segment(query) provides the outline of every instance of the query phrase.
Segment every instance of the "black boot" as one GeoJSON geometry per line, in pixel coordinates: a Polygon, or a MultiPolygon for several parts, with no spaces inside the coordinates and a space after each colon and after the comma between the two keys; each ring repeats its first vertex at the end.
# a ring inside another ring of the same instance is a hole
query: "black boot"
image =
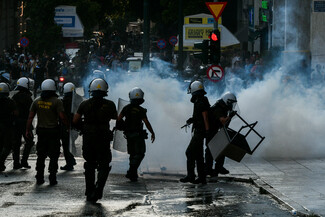
{"type": "Polygon", "coordinates": [[[21,164],[19,162],[15,161],[14,160],[13,169],[17,170],[15,169],[19,169],[22,168],[21,164]]]}
{"type": "Polygon", "coordinates": [[[1,172],[5,171],[6,167],[4,164],[1,164],[0,167],[0,172],[1,172]]]}
{"type": "Polygon", "coordinates": [[[45,182],[44,179],[44,173],[38,172],[37,173],[35,177],[36,179],[36,183],[37,185],[41,185],[45,182]]]}
{"type": "Polygon", "coordinates": [[[207,184],[206,179],[205,177],[200,177],[198,178],[191,182],[191,183],[196,184],[207,184]]]}
{"type": "Polygon", "coordinates": [[[49,181],[51,186],[57,185],[58,183],[56,178],[56,174],[54,173],[55,174],[50,174],[49,177],[49,181]]]}
{"type": "Polygon", "coordinates": [[[107,180],[109,173],[111,169],[111,167],[110,167],[104,171],[102,170],[99,171],[98,174],[96,186],[95,190],[95,194],[97,199],[101,199],[103,195],[103,190],[107,180]]]}
{"type": "Polygon", "coordinates": [[[74,166],[72,165],[68,165],[68,164],[64,166],[61,166],[60,169],[63,170],[70,171],[74,170],[74,166]]]}
{"type": "Polygon", "coordinates": [[[195,176],[190,176],[188,175],[180,179],[180,182],[184,183],[193,182],[195,180],[195,176]]]}
{"type": "Polygon", "coordinates": [[[27,162],[28,161],[23,161],[22,159],[21,163],[21,167],[28,169],[32,168],[31,167],[27,162]]]}
{"type": "Polygon", "coordinates": [[[88,202],[93,202],[94,204],[97,200],[95,193],[95,168],[91,167],[86,161],[84,164],[85,171],[84,175],[85,174],[86,189],[85,193],[88,202]]]}

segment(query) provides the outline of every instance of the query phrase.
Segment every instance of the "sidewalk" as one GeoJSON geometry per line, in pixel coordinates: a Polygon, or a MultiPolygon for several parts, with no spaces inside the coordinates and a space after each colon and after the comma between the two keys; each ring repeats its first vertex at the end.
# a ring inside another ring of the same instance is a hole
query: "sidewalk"
{"type": "MultiPolygon", "coordinates": [[[[240,163],[227,158],[226,159],[225,167],[230,171],[230,174],[218,176],[221,179],[234,179],[238,181],[249,182],[259,187],[261,193],[269,194],[276,200],[287,207],[287,209],[296,211],[297,215],[302,216],[325,216],[325,159],[310,159],[306,160],[286,159],[269,159],[267,160],[247,155],[240,163]]],[[[150,168],[144,173],[155,171],[154,168],[150,168]]],[[[185,174],[186,171],[179,172],[177,174],[185,174]]],[[[159,174],[161,171],[156,170],[159,174]]]]}
{"type": "MultiPolygon", "coordinates": [[[[301,160],[290,159],[286,160],[267,160],[255,158],[247,155],[240,163],[227,159],[224,167],[231,171],[229,175],[218,177],[221,179],[232,179],[245,182],[250,182],[260,188],[260,193],[265,193],[269,194],[280,203],[285,205],[290,210],[296,210],[298,216],[325,216],[325,187],[324,183],[325,171],[325,159],[301,160]]],[[[112,163],[112,174],[123,174],[127,169],[127,159],[119,158],[115,159],[112,163]]],[[[20,175],[15,175],[13,181],[9,171],[9,175],[1,179],[1,183],[6,183],[22,181],[27,179],[34,180],[34,173],[28,173],[31,177],[27,178],[23,169],[20,175]]],[[[83,170],[83,158],[77,158],[77,170],[83,170]]],[[[10,159],[7,163],[7,170],[12,170],[12,162],[10,159]]],[[[149,171],[141,171],[145,174],[154,172],[154,168],[147,168],[149,171]]],[[[36,158],[32,157],[29,162],[34,166],[36,158]]],[[[64,165],[64,160],[60,157],[60,166],[64,165]]],[[[179,171],[177,175],[183,175],[186,171],[179,171]]]]}
{"type": "Polygon", "coordinates": [[[248,156],[240,163],[230,160],[227,161],[226,166],[230,171],[229,176],[240,178],[251,178],[254,184],[260,187],[260,191],[264,190],[280,202],[285,204],[289,208],[296,210],[298,214],[314,215],[325,216],[325,186],[324,182],[325,174],[325,159],[319,159],[299,160],[293,159],[283,160],[270,160],[258,159],[248,156]]]}

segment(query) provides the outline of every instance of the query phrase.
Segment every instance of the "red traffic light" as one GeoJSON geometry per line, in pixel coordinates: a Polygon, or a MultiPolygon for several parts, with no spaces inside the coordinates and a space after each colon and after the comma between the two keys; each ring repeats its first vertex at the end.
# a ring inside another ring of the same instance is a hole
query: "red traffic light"
{"type": "Polygon", "coordinates": [[[60,82],[64,82],[65,78],[63,77],[59,77],[60,82]]]}
{"type": "Polygon", "coordinates": [[[214,40],[212,41],[217,41],[218,39],[217,34],[213,33],[211,33],[210,39],[214,40]]]}

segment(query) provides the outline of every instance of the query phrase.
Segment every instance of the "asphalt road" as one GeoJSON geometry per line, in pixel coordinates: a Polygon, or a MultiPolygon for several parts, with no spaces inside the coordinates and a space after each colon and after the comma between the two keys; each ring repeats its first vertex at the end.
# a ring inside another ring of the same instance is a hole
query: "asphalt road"
{"type": "MultiPolygon", "coordinates": [[[[58,185],[49,187],[48,180],[41,186],[36,186],[34,177],[35,173],[34,169],[27,170],[12,170],[12,165],[10,161],[7,162],[7,169],[4,173],[0,173],[0,216],[13,216],[17,217],[22,216],[47,216],[125,216],[221,216],[225,217],[244,216],[291,216],[290,212],[274,200],[267,195],[261,194],[257,188],[249,183],[233,181],[225,179],[216,180],[216,179],[211,180],[207,185],[201,185],[183,184],[178,182],[179,176],[143,174],[137,183],[129,182],[122,173],[116,173],[110,174],[104,192],[104,197],[95,204],[86,203],[84,193],[84,178],[82,165],[83,160],[78,157],[78,163],[74,171],[68,172],[60,171],[58,174],[58,185]]],[[[63,158],[60,158],[60,165],[64,165],[63,158]]],[[[35,159],[29,160],[34,167],[35,159]]],[[[115,167],[115,172],[119,169],[115,167]]]]}

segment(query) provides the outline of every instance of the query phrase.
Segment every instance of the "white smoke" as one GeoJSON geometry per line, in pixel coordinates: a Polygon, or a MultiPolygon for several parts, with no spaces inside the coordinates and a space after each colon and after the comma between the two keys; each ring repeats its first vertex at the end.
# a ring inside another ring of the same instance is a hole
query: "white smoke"
{"type": "MultiPolygon", "coordinates": [[[[325,121],[324,100],[325,88],[320,86],[315,87],[307,85],[301,77],[288,74],[284,68],[278,68],[266,73],[263,80],[250,83],[249,87],[240,86],[234,87],[231,81],[224,82],[229,85],[221,91],[216,82],[204,81],[211,106],[227,89],[236,93],[242,117],[249,123],[258,122],[255,128],[257,132],[266,138],[253,155],[256,156],[276,158],[312,158],[325,156],[323,141],[325,140],[325,121]]],[[[148,109],[147,115],[156,134],[156,141],[151,145],[150,138],[146,140],[147,150],[145,158],[141,165],[142,168],[166,168],[170,171],[186,170],[186,159],[185,152],[191,137],[190,129],[187,133],[181,127],[192,114],[194,104],[190,103],[190,97],[187,93],[188,84],[179,78],[165,75],[173,75],[177,72],[172,70],[169,64],[161,61],[156,71],[146,69],[139,72],[129,74],[124,71],[106,73],[106,79],[110,87],[109,97],[117,106],[118,98],[128,100],[128,92],[134,87],[140,87],[144,92],[145,101],[142,106],[148,109]],[[163,72],[160,76],[156,75],[158,71],[163,72]]],[[[237,130],[244,124],[237,118],[231,123],[230,127],[237,130]]],[[[248,142],[253,150],[257,139],[248,142]]]]}

